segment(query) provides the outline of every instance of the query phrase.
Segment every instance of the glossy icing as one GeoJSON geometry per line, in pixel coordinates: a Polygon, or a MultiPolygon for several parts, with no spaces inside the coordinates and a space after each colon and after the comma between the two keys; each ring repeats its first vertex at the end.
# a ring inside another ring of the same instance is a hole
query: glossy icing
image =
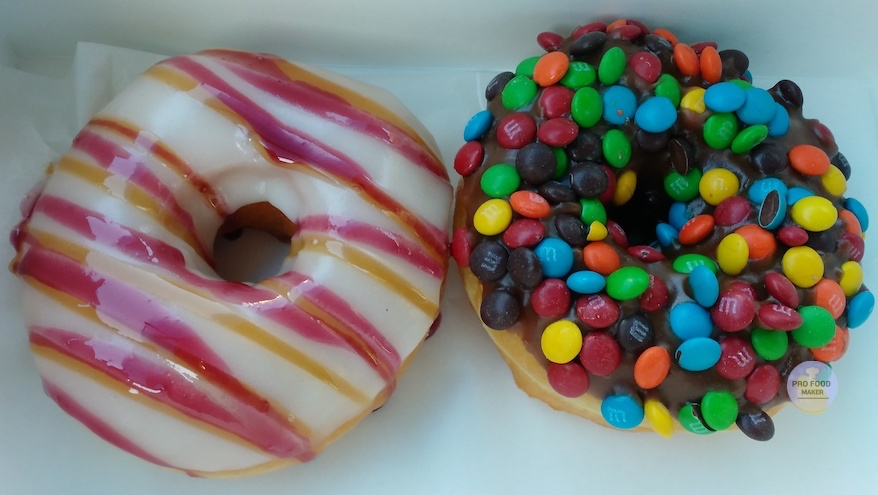
{"type": "Polygon", "coordinates": [[[50,167],[48,180],[21,205],[24,219],[11,236],[17,252],[10,269],[23,279],[23,314],[46,391],[62,408],[108,442],[151,462],[197,475],[232,475],[260,471],[311,458],[334,438],[385,401],[400,372],[435,320],[447,265],[446,232],[452,189],[431,137],[397,101],[381,91],[327,72],[293,64],[271,55],[215,50],[164,60],[143,74],[86,125],[65,155],[50,167]],[[297,227],[280,275],[252,285],[223,280],[212,268],[211,250],[222,221],[242,207],[263,202],[271,203],[297,227]]]}

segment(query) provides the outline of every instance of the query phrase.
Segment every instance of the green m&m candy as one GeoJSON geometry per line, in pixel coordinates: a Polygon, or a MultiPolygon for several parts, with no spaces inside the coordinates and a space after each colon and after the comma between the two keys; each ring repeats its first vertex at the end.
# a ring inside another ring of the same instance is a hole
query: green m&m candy
{"type": "Polygon", "coordinates": [[[621,130],[615,129],[610,129],[605,134],[602,140],[602,149],[606,162],[616,168],[620,168],[625,166],[631,158],[632,152],[631,144],[626,135],[621,130]]]}
{"type": "Polygon", "coordinates": [[[656,96],[661,96],[669,99],[673,103],[675,107],[679,107],[682,98],[680,86],[676,78],[669,74],[663,74],[658,78],[654,92],[656,96]]]}
{"type": "Polygon", "coordinates": [[[732,151],[737,154],[745,153],[749,151],[759,144],[768,136],[769,130],[766,125],[759,124],[750,126],[744,129],[735,137],[730,146],[732,151]]]}
{"type": "Polygon", "coordinates": [[[737,401],[734,395],[725,391],[718,391],[714,390],[706,393],[703,397],[701,404],[701,411],[705,424],[710,428],[717,431],[725,430],[735,423],[738,415],[738,406],[737,401]]]}
{"type": "Polygon", "coordinates": [[[718,268],[716,262],[712,259],[706,256],[695,253],[690,253],[679,256],[675,259],[672,264],[673,269],[679,273],[689,274],[698,266],[704,266],[711,270],[713,273],[717,273],[718,268]]]}
{"type": "Polygon", "coordinates": [[[683,406],[678,413],[678,420],[682,427],[689,432],[701,435],[705,435],[713,433],[714,431],[708,428],[699,417],[700,415],[700,406],[697,404],[692,404],[690,403],[683,406]]]}
{"type": "Polygon", "coordinates": [[[593,84],[597,78],[597,71],[593,66],[585,62],[579,61],[574,61],[570,63],[567,71],[559,82],[561,85],[574,90],[593,84]]]}
{"type": "Polygon", "coordinates": [[[706,143],[712,148],[720,150],[729,148],[738,134],[739,126],[737,117],[732,113],[719,113],[709,116],[704,124],[703,131],[703,136],[706,143]]]}
{"type": "Polygon", "coordinates": [[[757,327],[752,330],[750,338],[752,346],[758,355],[767,361],[771,361],[779,359],[785,355],[789,345],[789,338],[787,332],[769,330],[757,327]]]}
{"type": "Polygon", "coordinates": [[[835,334],[835,321],[831,313],[823,307],[814,305],[801,307],[798,311],[802,318],[803,322],[801,326],[791,332],[793,339],[800,344],[805,347],[813,349],[827,345],[832,339],[835,334]]]}
{"type": "Polygon", "coordinates": [[[595,89],[591,87],[583,87],[576,91],[571,101],[571,117],[579,126],[588,128],[593,126],[601,120],[603,113],[603,102],[600,93],[595,89]]]}
{"type": "Polygon", "coordinates": [[[556,162],[555,170],[552,176],[553,179],[557,180],[563,178],[567,173],[569,165],[569,160],[565,149],[561,147],[552,147],[552,151],[555,156],[556,162]]]}
{"type": "Polygon", "coordinates": [[[510,195],[518,189],[521,183],[521,180],[517,170],[513,165],[500,163],[493,165],[486,169],[480,180],[480,185],[484,193],[491,198],[503,198],[510,195]]]}
{"type": "Polygon", "coordinates": [[[686,202],[696,198],[699,194],[699,185],[702,177],[702,173],[698,168],[694,168],[684,175],[681,175],[675,171],[668,174],[664,180],[664,188],[667,193],[673,200],[686,202]]]}
{"type": "Polygon", "coordinates": [[[580,199],[582,210],[580,218],[585,225],[590,225],[596,221],[606,225],[607,221],[607,214],[605,208],[598,198],[591,198],[589,199],[580,199]]]}
{"type": "Polygon", "coordinates": [[[503,106],[510,110],[515,110],[523,107],[531,103],[537,94],[538,89],[537,85],[530,77],[523,75],[516,75],[506,84],[501,93],[501,101],[503,106]]]}
{"type": "Polygon", "coordinates": [[[613,47],[606,51],[599,62],[598,71],[598,78],[602,84],[609,86],[615,84],[621,77],[624,72],[627,65],[627,61],[625,53],[622,48],[618,47],[613,47]]]}
{"type": "Polygon", "coordinates": [[[649,274],[641,268],[636,266],[625,266],[614,271],[606,278],[606,290],[608,295],[614,299],[620,301],[625,301],[637,298],[645,292],[649,285],[649,274]]]}
{"type": "Polygon", "coordinates": [[[533,77],[535,67],[541,56],[534,56],[525,59],[521,61],[518,65],[515,70],[515,75],[521,75],[529,77],[533,77]]]}

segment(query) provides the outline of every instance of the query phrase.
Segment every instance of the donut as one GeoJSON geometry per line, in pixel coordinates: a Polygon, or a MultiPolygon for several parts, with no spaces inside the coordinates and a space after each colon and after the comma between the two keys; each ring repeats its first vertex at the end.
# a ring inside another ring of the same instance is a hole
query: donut
{"type": "Polygon", "coordinates": [[[859,200],[844,197],[851,168],[826,125],[802,116],[803,96],[799,86],[786,79],[766,90],[753,85],[747,55],[736,49],[719,50],[714,42],[683,44],[670,31],[624,20],[579,26],[568,38],[546,31],[536,38],[544,53],[524,59],[514,71],[499,73],[486,87],[487,108],[466,122],[463,143],[453,161],[460,176],[453,222],[452,255],[461,272],[470,301],[521,389],[548,405],[621,430],[707,434],[736,427],[750,438],[765,441],[774,435],[773,413],[793,398],[787,388],[808,369],[825,370],[848,349],[849,329],[863,324],[873,310],[874,298],[863,284],[862,260],[868,215],[859,200]]]}
{"type": "Polygon", "coordinates": [[[10,270],[23,280],[22,314],[45,391],[62,409],[106,441],[145,460],[195,476],[230,477],[254,474],[309,460],[385,401],[437,317],[446,272],[452,188],[432,137],[396,99],[381,90],[320,69],[294,64],[274,55],[222,50],[210,50],[163,60],[138,77],[79,131],[70,150],[49,167],[47,178],[22,203],[23,219],[11,235],[16,254],[10,270]],[[216,274],[213,252],[216,236],[245,227],[265,231],[291,243],[280,273],[253,284],[227,280],[216,274]]]}

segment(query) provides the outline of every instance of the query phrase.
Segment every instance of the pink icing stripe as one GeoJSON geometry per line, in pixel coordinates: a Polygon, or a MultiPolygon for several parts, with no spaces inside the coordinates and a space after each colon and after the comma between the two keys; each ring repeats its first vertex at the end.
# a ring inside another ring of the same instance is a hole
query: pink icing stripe
{"type": "Polygon", "coordinates": [[[209,394],[197,385],[202,378],[199,369],[184,370],[155,355],[145,356],[123,345],[116,345],[112,342],[89,338],[69,331],[55,328],[30,327],[31,344],[52,349],[136,390],[142,396],[168,406],[189,417],[229,432],[268,453],[279,458],[297,458],[305,460],[313,456],[308,440],[293,429],[283,416],[265,400],[240,390],[224,394],[209,394]]]}
{"type": "MultiPolygon", "coordinates": [[[[312,334],[319,331],[331,336],[343,344],[338,347],[344,347],[355,353],[379,374],[386,381],[392,380],[395,371],[398,367],[398,358],[394,360],[395,353],[390,353],[387,348],[375,346],[375,342],[384,339],[379,333],[362,335],[358,333],[357,340],[347,335],[337,333],[335,329],[316,316],[309,313],[299,306],[290,302],[285,296],[277,295],[273,301],[263,301],[257,310],[261,314],[287,327],[299,331],[306,328],[312,334]]],[[[362,331],[362,327],[349,327],[354,332],[362,331]]],[[[323,301],[319,301],[318,305],[323,306],[323,301]]]]}
{"type": "Polygon", "coordinates": [[[95,434],[111,444],[134,455],[154,464],[172,469],[171,465],[148,453],[127,437],[93,414],[85,407],[76,401],[55,384],[43,378],[43,386],[46,393],[53,400],[68,414],[79,421],[95,434]]]}
{"type": "Polygon", "coordinates": [[[390,342],[367,320],[349,305],[350,304],[325,286],[298,272],[290,271],[275,278],[291,286],[293,292],[301,294],[305,299],[329,313],[365,341],[365,343],[372,353],[372,360],[384,373],[384,378],[391,382],[395,373],[399,368],[401,361],[399,354],[390,342]]]}
{"type": "MultiPolygon", "coordinates": [[[[238,305],[244,305],[310,340],[349,350],[361,356],[386,379],[390,379],[399,367],[399,356],[374,327],[362,325],[350,327],[357,339],[340,334],[284,297],[268,290],[239,283],[206,278],[196,275],[186,267],[183,255],[178,249],[159,240],[128,228],[107,219],[99,213],[91,211],[56,196],[43,195],[36,206],[36,210],[75,231],[82,236],[117,250],[126,256],[144,264],[162,267],[191,285],[205,289],[222,301],[238,305]]],[[[21,259],[18,269],[20,274],[26,269],[21,259]]],[[[71,260],[67,260],[81,270],[86,270],[71,260]]],[[[327,296],[336,296],[327,290],[327,296]]],[[[80,297],[83,301],[90,301],[92,297],[88,299],[80,297]]],[[[71,290],[59,289],[72,294],[71,290]]]]}
{"type": "Polygon", "coordinates": [[[184,160],[150,133],[119,121],[106,118],[96,117],[89,122],[89,126],[104,128],[127,139],[140,149],[148,151],[151,155],[176,172],[181,178],[189,183],[194,190],[199,191],[212,208],[217,211],[218,216],[223,217],[229,215],[229,208],[220,194],[184,160]]]}
{"type": "Polygon", "coordinates": [[[226,373],[229,368],[220,357],[185,324],[154,299],[124,282],[104,275],[82,265],[76,261],[42,246],[32,245],[21,258],[18,267],[18,274],[32,277],[44,285],[68,294],[85,303],[170,352],[191,366],[215,368],[226,373]]]}
{"type": "Polygon", "coordinates": [[[444,255],[447,248],[447,234],[443,229],[415,217],[392,197],[378,187],[355,160],[324,143],[320,142],[301,130],[288,127],[227,82],[203,66],[191,59],[177,57],[166,62],[200,81],[202,89],[208,92],[241,117],[260,135],[266,150],[275,155],[280,162],[297,163],[306,163],[321,169],[359,187],[377,203],[395,214],[404,222],[410,223],[415,232],[436,252],[444,255]]]}
{"type": "Polygon", "coordinates": [[[255,87],[269,94],[280,97],[289,104],[348,128],[356,131],[395,149],[407,159],[443,181],[447,180],[447,174],[444,167],[407,134],[392,124],[353,106],[339,96],[315,87],[301,81],[293,81],[280,70],[266,72],[266,68],[277,65],[266,60],[254,69],[253,64],[238,60],[234,62],[224,60],[226,67],[255,87]]]}
{"type": "Polygon", "coordinates": [[[203,256],[207,256],[211,252],[201,241],[197,233],[192,216],[178,202],[172,191],[152,173],[148,165],[144,161],[146,154],[134,146],[120,146],[100,136],[86,126],[78,135],[74,141],[73,147],[88,154],[102,167],[111,173],[132,182],[151,195],[157,203],[170,212],[178,223],[184,227],[191,236],[198,243],[196,247],[203,256]]]}
{"type": "Polygon", "coordinates": [[[435,278],[440,279],[444,276],[444,270],[441,264],[425,253],[421,246],[417,245],[394,233],[384,230],[379,227],[349,218],[337,216],[315,215],[300,219],[296,224],[298,231],[308,231],[332,234],[346,240],[366,244],[403,260],[435,278]]]}

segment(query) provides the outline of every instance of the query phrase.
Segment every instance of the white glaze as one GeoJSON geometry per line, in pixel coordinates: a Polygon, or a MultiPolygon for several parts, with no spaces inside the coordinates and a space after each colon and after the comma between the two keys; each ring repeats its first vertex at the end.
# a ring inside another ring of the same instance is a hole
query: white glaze
{"type": "Polygon", "coordinates": [[[294,66],[269,56],[214,51],[166,60],[142,76],[95,117],[55,167],[39,197],[14,236],[19,253],[12,267],[24,280],[23,310],[40,371],[49,391],[60,391],[82,411],[72,414],[100,434],[124,437],[123,447],[155,462],[198,475],[240,474],[309,459],[333,439],[334,434],[381,404],[393,387],[399,368],[422,340],[437,314],[446,265],[444,238],[452,192],[432,139],[400,104],[381,91],[321,70],[304,69],[319,93],[332,90],[330,83],[364,92],[371,101],[359,104],[346,88],[322,104],[334,111],[313,113],[287,80],[280,93],[257,85],[259,72],[294,66]],[[298,231],[282,274],[248,288],[221,280],[196,245],[210,247],[225,216],[245,205],[268,201],[296,224],[302,219],[330,217],[333,227],[298,231]],[[360,169],[374,188],[358,194],[321,163],[282,163],[265,151],[263,134],[281,125],[302,131],[360,169]],[[382,365],[371,365],[331,329],[322,337],[272,315],[276,308],[304,308],[318,325],[339,327],[319,314],[320,309],[363,320],[379,331],[390,350],[382,365]],[[236,419],[261,442],[276,443],[259,422],[304,436],[303,445],[286,444],[286,454],[270,452],[256,440],[211,422],[210,415],[240,414],[255,420],[236,419]],[[192,407],[162,403],[150,394],[157,379],[167,390],[155,396],[170,396],[172,387],[186,388],[183,400],[202,393],[211,406],[196,401],[192,407]],[[239,108],[217,100],[219,89],[206,80],[217,75],[249,101],[239,108]],[[199,342],[212,356],[182,358],[172,347],[183,338],[199,342]],[[339,226],[352,220],[374,229],[368,235],[347,236],[339,226]],[[316,285],[334,296],[306,301],[301,291],[316,285]],[[262,111],[280,124],[254,124],[250,111],[262,111]],[[192,170],[182,173],[161,151],[167,149],[192,170]],[[386,194],[407,214],[397,215],[379,197],[386,194]],[[199,368],[203,364],[231,376],[239,385],[199,368]],[[191,217],[194,235],[186,242],[185,216],[191,217]],[[414,254],[400,256],[388,251],[402,244],[414,254]],[[401,284],[419,297],[401,298],[401,284]],[[130,152],[142,155],[140,165],[124,155],[130,152]],[[150,212],[143,197],[164,209],[150,212]],[[357,105],[381,115],[364,117],[357,105]],[[167,374],[146,376],[153,365],[167,374]],[[177,212],[162,194],[170,195],[179,207],[177,212]],[[166,193],[155,193],[154,182],[166,187],[166,193]],[[351,108],[355,119],[339,117],[351,108]],[[101,155],[116,148],[124,150],[112,156],[101,155]],[[206,412],[216,405],[227,413],[206,412]],[[156,179],[140,179],[145,170],[156,179]],[[167,331],[164,341],[153,334],[167,331]]]}

